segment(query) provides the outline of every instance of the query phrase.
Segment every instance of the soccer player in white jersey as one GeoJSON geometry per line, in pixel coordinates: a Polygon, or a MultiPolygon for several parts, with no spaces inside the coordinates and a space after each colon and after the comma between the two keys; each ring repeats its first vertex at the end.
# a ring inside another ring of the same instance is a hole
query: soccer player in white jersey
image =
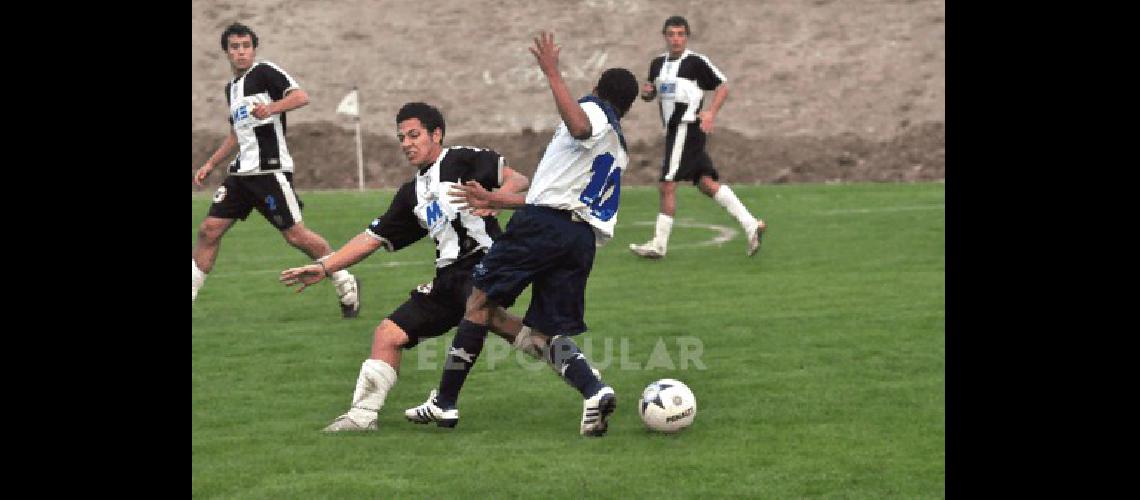
{"type": "Polygon", "coordinates": [[[713,133],[715,117],[728,96],[727,78],[706,56],[687,49],[690,32],[688,23],[682,16],[672,16],[665,21],[662,32],[669,51],[651,60],[648,82],[643,85],[642,99],[649,101],[658,96],[662,122],[666,129],[666,142],[659,187],[659,213],[657,217],[654,237],[645,244],[630,244],[630,250],[641,257],[657,259],[665,256],[676,210],[676,182],[690,180],[704,194],[712,198],[738,220],[746,235],[748,257],[757,254],[766,225],[763,220],[755,218],[741,202],[728,185],[719,183],[719,175],[705,149],[706,135],[713,133]],[[714,91],[708,110],[702,110],[702,102],[705,91],[714,91]]]}
{"type": "MultiPolygon", "coordinates": [[[[495,151],[463,146],[443,147],[446,125],[442,114],[437,108],[421,102],[410,102],[401,107],[396,116],[397,138],[410,164],[417,169],[416,176],[398,189],[386,212],[375,219],[365,230],[323,261],[283,271],[280,280],[288,286],[300,284],[298,291],[318,282],[332,272],[344,269],[364,259],[380,248],[394,253],[429,235],[437,248],[436,273],[433,280],[412,290],[409,298],[375,328],[370,357],[362,363],[350,408],[325,428],[326,432],[377,431],[378,413],[397,378],[402,351],[414,347],[423,339],[442,335],[459,323],[465,311],[466,300],[472,288],[472,271],[501,231],[492,209],[468,213],[457,210],[447,195],[448,186],[467,181],[488,189],[511,193],[525,190],[530,180],[506,165],[505,159],[495,151]]],[[[523,328],[521,319],[503,311],[493,317],[492,328],[510,344],[523,328]]]]}
{"type": "MultiPolygon", "coordinates": [[[[325,239],[302,223],[302,202],[294,190],[292,181],[294,165],[285,141],[286,113],[309,103],[308,95],[289,74],[271,62],[255,60],[258,37],[249,27],[234,22],[221,35],[221,45],[227,56],[235,78],[226,85],[226,98],[229,105],[231,127],[223,143],[195,173],[193,180],[199,187],[219,162],[228,157],[235,145],[240,149],[229,169],[229,174],[215,193],[207,216],[200,226],[192,257],[192,303],[215,263],[222,237],[238,219],[245,220],[255,208],[279,231],[287,242],[313,259],[328,255],[332,250],[325,239]]],[[[339,271],[331,277],[339,298],[342,317],[357,318],[360,308],[359,285],[355,277],[346,271],[339,271]]]]}
{"type": "Polygon", "coordinates": [[[532,185],[525,196],[504,191],[490,192],[476,182],[467,182],[452,188],[458,204],[468,209],[517,208],[504,231],[474,271],[474,286],[448,356],[438,391],[433,390],[426,403],[405,412],[407,419],[419,423],[434,421],[454,426],[459,417],[457,402],[460,388],[479,355],[494,318],[512,304],[528,285],[532,285],[532,298],[523,322],[530,330],[516,338],[515,347],[541,355],[583,398],[583,414],[580,424],[580,434],[599,437],[607,432],[607,419],[617,406],[615,393],[588,364],[572,337],[585,331],[584,298],[586,282],[592,268],[596,247],[612,238],[620,197],[620,178],[629,161],[619,122],[638,94],[636,77],[626,69],[612,68],[603,72],[591,94],[575,101],[558,70],[559,50],[552,33],[542,32],[531,50],[547,79],[562,120],[535,171],[532,185]]]}

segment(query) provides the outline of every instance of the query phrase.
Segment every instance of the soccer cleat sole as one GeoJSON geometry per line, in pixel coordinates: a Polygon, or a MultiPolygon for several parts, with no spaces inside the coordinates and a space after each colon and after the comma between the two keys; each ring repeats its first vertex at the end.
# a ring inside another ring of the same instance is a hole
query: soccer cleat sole
{"type": "Polygon", "coordinates": [[[583,435],[593,437],[600,437],[605,435],[608,430],[608,417],[613,414],[616,408],[616,395],[612,394],[607,394],[602,396],[598,406],[599,412],[599,423],[595,428],[585,432],[583,435]]]}

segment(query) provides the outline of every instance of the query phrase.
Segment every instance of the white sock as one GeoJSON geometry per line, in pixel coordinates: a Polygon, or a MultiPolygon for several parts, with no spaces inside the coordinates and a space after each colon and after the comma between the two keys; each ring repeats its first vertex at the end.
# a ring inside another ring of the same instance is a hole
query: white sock
{"type": "Polygon", "coordinates": [[[353,397],[352,406],[348,413],[350,418],[355,422],[362,425],[366,425],[377,418],[377,413],[384,403],[387,393],[397,380],[397,373],[388,363],[377,359],[370,359],[363,362],[354,393],[353,397]]]}
{"type": "Polygon", "coordinates": [[[198,267],[192,258],[192,302],[195,301],[199,290],[202,286],[206,277],[206,273],[202,272],[198,267]]]}
{"type": "Polygon", "coordinates": [[[661,250],[665,250],[670,236],[673,223],[673,217],[662,213],[659,213],[657,217],[654,240],[661,250]]]}
{"type": "Polygon", "coordinates": [[[713,198],[732,215],[737,219],[746,233],[754,230],[758,224],[756,218],[752,216],[744,205],[740,201],[728,185],[722,184],[713,198]]]}

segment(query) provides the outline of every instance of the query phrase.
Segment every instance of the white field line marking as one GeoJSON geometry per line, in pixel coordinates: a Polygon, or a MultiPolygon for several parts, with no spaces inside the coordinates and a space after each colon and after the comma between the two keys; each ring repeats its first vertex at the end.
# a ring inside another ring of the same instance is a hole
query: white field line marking
{"type": "Polygon", "coordinates": [[[913,211],[918,210],[945,210],[945,204],[936,204],[934,205],[905,206],[868,208],[838,209],[812,212],[813,215],[836,215],[859,214],[886,212],[913,211]]]}
{"type": "MultiPolygon", "coordinates": [[[[434,263],[430,260],[423,260],[421,261],[388,261],[378,264],[369,263],[367,264],[359,263],[349,268],[349,271],[354,273],[358,270],[366,270],[376,268],[387,268],[418,265],[434,269],[434,263]]],[[[238,278],[243,276],[256,275],[279,275],[286,267],[279,269],[266,269],[222,271],[210,273],[210,279],[227,278],[238,278]]],[[[300,267],[299,266],[288,266],[290,267],[300,267]]]]}
{"type": "MultiPolygon", "coordinates": [[[[688,228],[708,229],[718,233],[712,239],[696,243],[674,244],[670,244],[668,248],[670,250],[681,248],[690,248],[708,246],[719,246],[733,239],[738,232],[734,229],[720,225],[699,223],[688,220],[675,220],[673,225],[688,228]]],[[[656,221],[639,221],[633,224],[643,226],[656,226],[656,221]]]]}

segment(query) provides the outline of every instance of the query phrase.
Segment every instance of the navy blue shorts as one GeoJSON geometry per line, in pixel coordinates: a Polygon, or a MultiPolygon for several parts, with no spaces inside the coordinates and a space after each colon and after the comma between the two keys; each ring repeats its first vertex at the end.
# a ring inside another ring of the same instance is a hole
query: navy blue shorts
{"type": "Polygon", "coordinates": [[[502,234],[496,238],[490,250],[473,272],[474,286],[486,294],[490,302],[505,308],[511,306],[528,285],[533,284],[531,301],[523,320],[524,324],[547,335],[576,335],[587,330],[584,320],[584,296],[587,280],[593,264],[596,248],[594,231],[589,224],[572,216],[571,212],[532,205],[527,205],[515,211],[502,234]]]}

